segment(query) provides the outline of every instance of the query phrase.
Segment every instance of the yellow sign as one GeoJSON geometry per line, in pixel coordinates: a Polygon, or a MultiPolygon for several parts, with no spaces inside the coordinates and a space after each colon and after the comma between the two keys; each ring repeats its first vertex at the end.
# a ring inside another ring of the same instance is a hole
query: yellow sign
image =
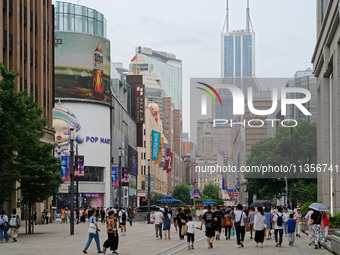
{"type": "Polygon", "coordinates": [[[155,160],[155,164],[157,164],[161,163],[162,159],[162,155],[163,147],[164,138],[162,136],[160,140],[160,145],[159,150],[158,159],[155,160]]]}

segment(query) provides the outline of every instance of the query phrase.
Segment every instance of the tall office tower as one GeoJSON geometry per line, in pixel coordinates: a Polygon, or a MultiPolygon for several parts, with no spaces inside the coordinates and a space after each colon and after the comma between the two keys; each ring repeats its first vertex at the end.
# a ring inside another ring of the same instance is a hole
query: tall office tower
{"type": "MultiPolygon", "coordinates": [[[[260,90],[255,77],[255,32],[250,29],[251,22],[250,15],[249,0],[247,0],[246,21],[246,29],[229,32],[229,22],[228,17],[229,13],[228,2],[227,3],[226,29],[221,36],[221,48],[222,52],[221,65],[222,69],[221,76],[221,84],[229,84],[237,86],[243,90],[245,96],[245,100],[247,100],[247,92],[250,87],[254,90],[260,90]]],[[[215,118],[221,118],[232,119],[233,106],[232,103],[233,99],[229,90],[221,88],[218,92],[223,102],[223,106],[218,105],[215,110],[215,118]]]]}
{"type": "MultiPolygon", "coordinates": [[[[139,58],[141,55],[146,62],[144,66],[140,66],[142,70],[142,68],[149,68],[152,64],[154,72],[159,79],[164,90],[167,96],[172,98],[176,109],[180,109],[182,112],[182,61],[176,58],[174,54],[170,53],[152,50],[152,49],[139,46],[137,49],[136,56],[132,59],[139,58]]],[[[131,70],[131,65],[139,65],[133,61],[130,66],[130,72],[131,70]]]]}

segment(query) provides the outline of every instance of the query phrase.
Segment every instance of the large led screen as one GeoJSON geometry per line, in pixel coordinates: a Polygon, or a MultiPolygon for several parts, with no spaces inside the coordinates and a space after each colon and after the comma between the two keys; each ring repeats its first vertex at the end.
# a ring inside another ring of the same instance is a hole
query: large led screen
{"type": "Polygon", "coordinates": [[[96,36],[85,34],[70,32],[55,32],[55,96],[65,98],[77,98],[95,100],[106,102],[110,102],[110,42],[104,38],[96,36]]]}

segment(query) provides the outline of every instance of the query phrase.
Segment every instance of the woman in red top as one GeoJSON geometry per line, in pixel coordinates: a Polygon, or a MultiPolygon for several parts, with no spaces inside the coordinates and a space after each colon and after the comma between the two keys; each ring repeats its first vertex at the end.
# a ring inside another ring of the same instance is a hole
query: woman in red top
{"type": "Polygon", "coordinates": [[[324,230],[324,236],[326,242],[327,240],[328,232],[330,221],[329,222],[329,217],[327,213],[323,212],[323,222],[324,228],[323,232],[324,230]]]}

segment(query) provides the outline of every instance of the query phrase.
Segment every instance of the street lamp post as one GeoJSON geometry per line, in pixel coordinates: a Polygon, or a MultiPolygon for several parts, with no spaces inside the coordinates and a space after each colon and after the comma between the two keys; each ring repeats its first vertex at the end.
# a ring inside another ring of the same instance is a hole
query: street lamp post
{"type": "Polygon", "coordinates": [[[74,148],[73,150],[75,136],[74,129],[72,128],[70,128],[70,158],[71,176],[71,206],[70,211],[71,209],[70,218],[70,235],[74,235],[74,148]]]}
{"type": "Polygon", "coordinates": [[[150,168],[150,159],[148,159],[148,193],[147,197],[148,207],[148,214],[147,216],[148,220],[148,224],[150,224],[151,219],[150,215],[150,211],[151,197],[151,188],[150,181],[151,183],[150,168]]]}

